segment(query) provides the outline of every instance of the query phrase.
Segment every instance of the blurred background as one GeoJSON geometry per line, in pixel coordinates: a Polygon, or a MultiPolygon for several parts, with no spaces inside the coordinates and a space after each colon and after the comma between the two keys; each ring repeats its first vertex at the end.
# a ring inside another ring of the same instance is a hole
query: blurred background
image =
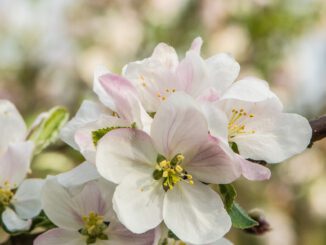
{"type": "MultiPolygon", "coordinates": [[[[13,101],[30,124],[37,114],[56,105],[65,105],[73,116],[84,98],[96,99],[91,88],[94,67],[102,63],[115,72],[120,73],[124,64],[150,55],[157,42],[165,42],[174,46],[182,56],[195,36],[201,36],[204,40],[203,53],[206,58],[218,52],[229,52],[241,63],[241,76],[252,75],[267,80],[284,103],[287,111],[300,113],[312,120],[326,112],[326,0],[149,0],[145,1],[135,0],[0,0],[0,97],[13,101]]],[[[252,235],[233,229],[227,236],[234,244],[299,245],[326,245],[326,139],[302,154],[276,166],[270,166],[273,173],[271,181],[254,183],[244,180],[237,181],[238,201],[247,210],[255,208],[262,210],[271,226],[271,231],[261,236],[252,235]]],[[[81,155],[59,142],[33,160],[33,175],[39,177],[68,170],[82,161],[81,155]]]]}

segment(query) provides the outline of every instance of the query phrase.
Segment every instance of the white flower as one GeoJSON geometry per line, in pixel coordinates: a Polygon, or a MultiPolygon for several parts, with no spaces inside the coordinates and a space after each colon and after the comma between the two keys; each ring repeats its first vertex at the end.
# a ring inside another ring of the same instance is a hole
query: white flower
{"type": "MultiPolygon", "coordinates": [[[[255,160],[263,160],[269,163],[277,163],[303,151],[309,143],[312,135],[312,130],[307,119],[299,115],[291,113],[282,113],[283,107],[280,101],[275,94],[271,92],[267,83],[263,81],[253,78],[247,78],[236,82],[225,92],[216,104],[218,108],[224,111],[227,116],[227,123],[224,129],[224,134],[230,144],[234,143],[236,144],[240,155],[244,158],[249,158],[255,160]]],[[[216,127],[212,122],[210,129],[213,133],[216,127]]],[[[218,133],[221,134],[220,128],[218,133]]]]}
{"type": "Polygon", "coordinates": [[[33,142],[25,141],[26,133],[26,126],[21,116],[13,104],[8,101],[0,100],[0,129],[1,133],[0,146],[0,209],[2,221],[6,229],[12,232],[27,230],[30,228],[32,218],[38,215],[41,210],[39,196],[42,185],[42,180],[34,179],[30,179],[24,180],[30,168],[30,163],[33,152],[33,142]]]}
{"type": "Polygon", "coordinates": [[[149,231],[143,234],[134,234],[129,231],[116,220],[112,208],[112,197],[115,185],[103,180],[96,180],[90,181],[81,186],[81,190],[78,193],[74,192],[72,193],[69,188],[66,188],[58,182],[57,177],[47,179],[42,192],[42,204],[44,211],[51,221],[59,227],[52,229],[39,236],[34,242],[35,245],[57,245],[61,244],[74,245],[92,244],[105,245],[152,245],[155,239],[155,231],[149,231]]]}
{"type": "Polygon", "coordinates": [[[97,168],[103,177],[118,184],[113,199],[114,208],[120,221],[129,229],[136,233],[141,233],[157,226],[164,220],[165,224],[181,239],[187,242],[200,243],[209,243],[221,238],[230,228],[231,221],[218,194],[209,187],[201,182],[212,183],[230,183],[240,175],[240,167],[232,161],[235,160],[221,148],[218,140],[209,136],[207,122],[192,98],[182,93],[176,93],[163,103],[153,119],[150,135],[138,129],[116,129],[107,134],[99,141],[96,158],[97,168]]]}

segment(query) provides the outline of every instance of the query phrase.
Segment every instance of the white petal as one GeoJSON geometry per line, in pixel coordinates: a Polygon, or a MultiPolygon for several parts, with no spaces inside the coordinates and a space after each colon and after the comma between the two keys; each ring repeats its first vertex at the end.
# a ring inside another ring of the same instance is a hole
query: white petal
{"type": "Polygon", "coordinates": [[[13,198],[12,204],[14,205],[15,209],[15,210],[20,218],[25,219],[29,219],[34,217],[38,215],[41,211],[41,190],[44,184],[44,180],[40,179],[25,179],[19,187],[13,198]]]}
{"type": "Polygon", "coordinates": [[[186,56],[180,63],[177,68],[176,72],[178,83],[182,85],[184,91],[189,94],[195,98],[202,94],[209,86],[208,79],[208,75],[204,60],[200,56],[199,54],[192,50],[187,52],[186,56]]]}
{"type": "Polygon", "coordinates": [[[159,152],[169,159],[171,159],[175,154],[181,153],[188,157],[192,156],[203,142],[207,139],[208,132],[208,128],[206,120],[204,116],[196,105],[194,100],[189,96],[183,93],[176,93],[169,97],[166,102],[163,103],[155,116],[152,124],[151,135],[159,152]]]}
{"type": "MultiPolygon", "coordinates": [[[[236,82],[232,84],[229,89],[225,92],[221,98],[221,100],[232,99],[240,100],[244,101],[253,102],[257,102],[272,98],[277,99],[277,96],[271,91],[267,82],[253,77],[249,77],[244,79],[243,79],[236,82]]],[[[281,104],[280,100],[279,103],[281,104]]]]}
{"type": "Polygon", "coordinates": [[[1,134],[0,141],[0,154],[2,154],[6,149],[10,143],[14,143],[20,141],[22,141],[26,135],[26,126],[24,121],[14,105],[10,102],[6,100],[0,100],[0,136],[1,134]]]}
{"type": "Polygon", "coordinates": [[[157,61],[159,61],[160,65],[161,65],[165,68],[173,70],[175,69],[178,63],[178,57],[176,52],[174,48],[164,43],[159,43],[155,48],[151,57],[151,59],[153,59],[157,61]]]}
{"type": "Polygon", "coordinates": [[[78,230],[83,227],[83,223],[81,218],[79,214],[80,213],[76,205],[65,188],[57,182],[56,178],[48,178],[45,183],[42,192],[42,200],[41,198],[42,206],[44,211],[51,221],[59,227],[69,230],[78,230]]]}
{"type": "Polygon", "coordinates": [[[211,85],[215,87],[218,91],[222,92],[228,88],[237,77],[239,73],[240,69],[240,66],[232,56],[226,53],[221,53],[211,57],[206,60],[205,61],[206,65],[208,69],[209,77],[209,81],[211,85]]]}
{"type": "Polygon", "coordinates": [[[175,186],[173,190],[167,192],[164,201],[163,213],[164,221],[167,226],[177,237],[186,242],[191,242],[197,244],[203,244],[213,242],[223,237],[228,232],[231,227],[231,220],[223,206],[223,203],[217,193],[213,191],[210,187],[200,183],[201,182],[196,182],[192,185],[182,182],[175,186]]]}
{"type": "MultiPolygon", "coordinates": [[[[216,241],[211,243],[203,244],[201,245],[232,245],[232,243],[228,240],[224,238],[220,239],[216,241]]],[[[194,244],[188,243],[188,245],[196,245],[194,244]]]]}
{"type": "Polygon", "coordinates": [[[250,158],[256,160],[263,160],[269,163],[277,163],[287,159],[288,158],[305,150],[309,143],[312,135],[312,130],[307,119],[297,114],[284,113],[277,115],[270,115],[274,117],[257,120],[254,125],[252,123],[250,126],[256,129],[256,133],[240,136],[238,136],[233,140],[237,143],[240,155],[246,158],[250,158]]]}
{"type": "Polygon", "coordinates": [[[68,188],[81,185],[92,180],[95,180],[100,178],[100,176],[94,164],[91,164],[87,162],[84,162],[70,171],[60,174],[56,176],[59,183],[65,187],[68,188]]]}
{"type": "Polygon", "coordinates": [[[127,176],[116,189],[113,199],[113,207],[121,223],[134,233],[142,233],[154,228],[160,224],[162,220],[162,209],[164,193],[161,182],[153,180],[151,172],[147,173],[127,176]]]}
{"type": "Polygon", "coordinates": [[[82,104],[75,116],[75,117],[68,122],[62,129],[60,133],[60,138],[65,142],[77,150],[79,150],[79,148],[75,141],[75,132],[80,128],[89,123],[98,119],[102,112],[102,110],[100,106],[95,103],[91,101],[85,100],[82,104]]]}
{"type": "Polygon", "coordinates": [[[223,184],[229,183],[233,181],[238,178],[241,174],[241,167],[239,163],[220,146],[221,142],[217,141],[217,139],[212,139],[214,138],[210,137],[206,142],[202,144],[198,152],[190,162],[185,163],[185,168],[188,172],[199,180],[206,183],[223,184]]]}
{"type": "Polygon", "coordinates": [[[18,186],[26,176],[29,170],[34,146],[33,142],[26,141],[28,142],[23,142],[12,144],[10,144],[6,152],[1,156],[0,161],[0,186],[3,186],[4,182],[9,182],[10,186],[14,188],[18,186]]]}
{"type": "Polygon", "coordinates": [[[242,171],[242,175],[249,180],[254,180],[252,181],[259,180],[265,180],[269,179],[271,175],[271,171],[266,167],[260,164],[249,161],[240,156],[239,155],[239,160],[241,165],[242,171]]]}
{"type": "Polygon", "coordinates": [[[108,245],[155,245],[157,244],[154,244],[155,238],[155,231],[154,229],[141,234],[135,234],[130,231],[127,229],[122,225],[118,223],[115,222],[110,224],[108,232],[109,238],[108,245]]]}
{"type": "Polygon", "coordinates": [[[97,120],[84,125],[75,132],[75,141],[77,144],[82,154],[88,162],[95,164],[96,146],[95,146],[92,134],[93,132],[94,131],[105,128],[114,127],[130,127],[130,122],[127,121],[116,117],[111,116],[107,116],[102,114],[97,120]]]}
{"type": "Polygon", "coordinates": [[[203,103],[201,107],[202,107],[202,111],[205,116],[208,123],[208,127],[209,131],[212,136],[221,138],[226,139],[228,138],[228,121],[229,121],[225,112],[213,104],[211,103],[203,103]]]}
{"type": "Polygon", "coordinates": [[[101,191],[99,187],[95,181],[91,181],[86,184],[85,185],[80,193],[72,198],[72,200],[74,204],[77,208],[80,217],[84,216],[88,216],[91,212],[93,212],[102,216],[104,216],[107,212],[107,205],[111,206],[111,202],[107,203],[106,202],[103,197],[101,191]]]}
{"type": "Polygon", "coordinates": [[[115,129],[108,133],[98,142],[96,158],[96,163],[98,171],[103,177],[115,183],[120,183],[129,173],[144,169],[150,168],[154,168],[155,163],[156,165],[157,152],[149,135],[142,131],[135,129],[124,128],[120,129],[115,129]]]}
{"type": "Polygon", "coordinates": [[[85,237],[83,237],[76,231],[70,231],[58,228],[56,228],[48,231],[40,235],[35,239],[34,244],[35,245],[82,245],[86,244],[85,237]]]}
{"type": "Polygon", "coordinates": [[[12,232],[23,231],[29,230],[31,226],[32,222],[31,220],[24,220],[19,217],[18,216],[12,209],[8,208],[6,208],[4,212],[2,214],[2,221],[8,230],[12,232]]]}

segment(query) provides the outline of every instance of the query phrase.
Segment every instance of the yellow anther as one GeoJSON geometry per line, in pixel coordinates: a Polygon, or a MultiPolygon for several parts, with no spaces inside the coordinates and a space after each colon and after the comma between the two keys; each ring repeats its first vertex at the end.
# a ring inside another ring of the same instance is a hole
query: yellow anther
{"type": "Polygon", "coordinates": [[[193,180],[189,180],[189,184],[193,185],[194,183],[194,181],[193,180]]]}
{"type": "Polygon", "coordinates": [[[180,155],[177,155],[177,158],[178,162],[182,162],[184,160],[184,156],[182,154],[178,154],[180,155]]]}
{"type": "Polygon", "coordinates": [[[172,90],[173,93],[177,91],[176,90],[174,87],[172,90]]]}
{"type": "Polygon", "coordinates": [[[164,160],[159,163],[159,164],[161,168],[163,168],[167,167],[170,163],[168,161],[164,160]]]}
{"type": "Polygon", "coordinates": [[[171,91],[168,89],[164,90],[168,93],[171,91]]]}
{"type": "Polygon", "coordinates": [[[167,178],[169,174],[169,172],[170,171],[166,170],[164,171],[162,176],[165,178],[167,178]]]}
{"type": "Polygon", "coordinates": [[[8,181],[5,181],[3,187],[0,188],[0,206],[9,206],[14,195],[14,194],[11,189],[10,185],[8,181]]]}
{"type": "Polygon", "coordinates": [[[161,95],[160,93],[159,93],[157,93],[157,97],[159,97],[160,99],[161,95]]]}
{"type": "Polygon", "coordinates": [[[103,233],[107,227],[107,226],[104,221],[104,217],[99,215],[94,212],[90,212],[88,216],[84,216],[83,215],[82,220],[84,224],[84,228],[82,229],[81,229],[80,233],[85,236],[97,239],[98,238],[102,240],[104,240],[101,238],[105,237],[105,234],[103,233]]]}
{"type": "Polygon", "coordinates": [[[165,96],[162,96],[162,99],[163,101],[167,99],[166,98],[165,96]]]}
{"type": "Polygon", "coordinates": [[[183,168],[179,165],[178,164],[175,168],[175,170],[179,173],[181,173],[183,170],[183,168]]]}
{"type": "Polygon", "coordinates": [[[147,87],[147,85],[144,81],[142,84],[143,87],[147,87]]]}
{"type": "Polygon", "coordinates": [[[254,114],[250,114],[249,117],[252,118],[254,117],[254,114]]]}

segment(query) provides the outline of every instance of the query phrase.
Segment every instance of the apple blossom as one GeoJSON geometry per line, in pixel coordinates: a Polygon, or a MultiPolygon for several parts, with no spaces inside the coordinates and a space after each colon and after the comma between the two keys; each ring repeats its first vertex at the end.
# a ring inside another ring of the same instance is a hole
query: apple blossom
{"type": "Polygon", "coordinates": [[[155,240],[155,234],[154,230],[141,234],[134,234],[129,231],[122,225],[116,219],[112,209],[112,197],[115,185],[109,182],[100,179],[87,182],[81,186],[80,192],[70,192],[70,189],[65,187],[59,183],[57,177],[52,177],[47,179],[42,192],[42,204],[44,211],[51,221],[59,227],[51,229],[38,237],[34,242],[35,245],[56,245],[60,244],[79,245],[88,244],[111,245],[125,245],[129,244],[146,245],[152,245],[155,240]]]}
{"type": "Polygon", "coordinates": [[[0,210],[2,222],[7,230],[11,232],[26,230],[30,228],[32,218],[38,215],[41,210],[39,198],[40,190],[42,186],[42,180],[34,179],[30,179],[24,180],[30,168],[30,163],[33,152],[33,143],[29,141],[25,141],[27,131],[24,121],[13,104],[5,100],[0,100],[0,130],[2,136],[0,140],[0,210]]]}
{"type": "Polygon", "coordinates": [[[125,128],[112,130],[99,141],[97,149],[96,162],[99,173],[105,178],[118,184],[113,199],[113,206],[120,220],[127,228],[136,233],[141,233],[158,226],[163,220],[168,228],[182,240],[199,244],[213,242],[220,238],[230,229],[231,221],[218,194],[209,187],[201,182],[212,183],[230,183],[240,175],[240,167],[232,157],[219,146],[219,141],[209,136],[207,122],[196,103],[190,96],[183,93],[176,93],[161,105],[154,118],[151,129],[150,135],[138,129],[125,128]]]}
{"type": "MultiPolygon", "coordinates": [[[[227,123],[223,134],[227,134],[227,139],[230,144],[236,144],[238,152],[242,157],[257,160],[263,160],[269,163],[277,163],[303,151],[308,146],[312,134],[312,130],[307,119],[297,114],[289,113],[282,113],[283,107],[280,101],[275,94],[271,92],[267,83],[263,81],[253,78],[247,78],[236,82],[225,92],[216,104],[218,108],[224,111],[227,116],[227,123]]],[[[214,132],[216,126],[211,122],[210,132],[214,132]]],[[[218,130],[220,135],[220,128],[218,130]]]]}

